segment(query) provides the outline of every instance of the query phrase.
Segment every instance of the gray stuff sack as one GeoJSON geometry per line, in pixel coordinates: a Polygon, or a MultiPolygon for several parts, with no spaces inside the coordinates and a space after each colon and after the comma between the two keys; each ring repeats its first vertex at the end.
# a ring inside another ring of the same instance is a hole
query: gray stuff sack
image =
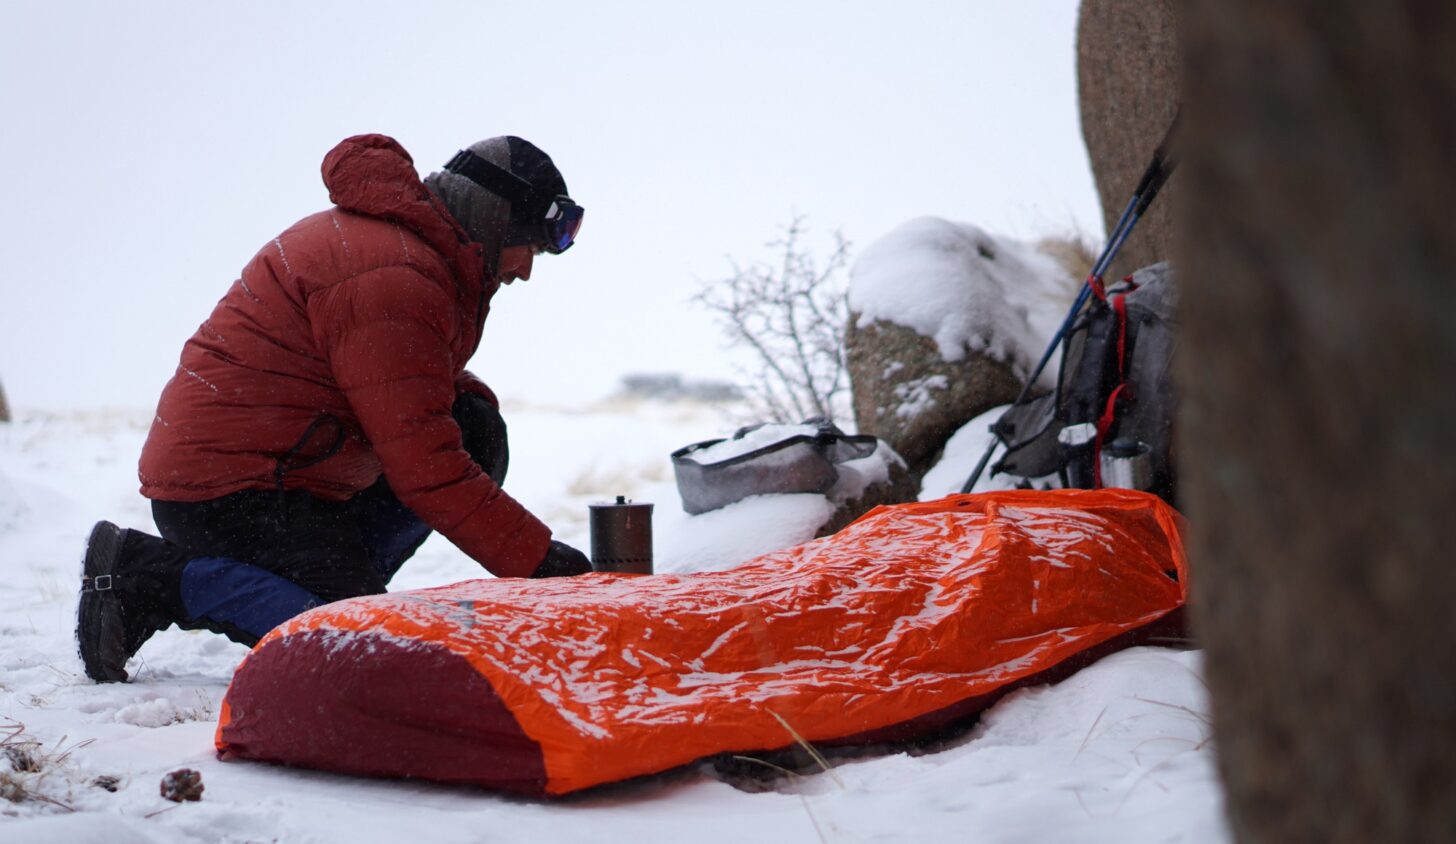
{"type": "Polygon", "coordinates": [[[816,426],[815,434],[798,434],[715,461],[708,450],[741,440],[766,426],[762,424],[741,428],[730,438],[722,438],[695,443],[674,451],[671,456],[677,486],[685,512],[696,515],[716,509],[754,495],[828,492],[839,478],[838,464],[870,456],[878,448],[878,439],[868,435],[846,435],[832,424],[821,420],[808,420],[803,424],[816,426]]]}

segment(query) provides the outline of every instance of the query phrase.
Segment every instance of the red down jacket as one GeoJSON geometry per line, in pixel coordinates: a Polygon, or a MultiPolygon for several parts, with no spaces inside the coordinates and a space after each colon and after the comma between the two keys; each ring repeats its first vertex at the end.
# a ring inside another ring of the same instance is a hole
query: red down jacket
{"type": "Polygon", "coordinates": [[[164,390],[140,460],[141,493],[151,499],[201,502],[248,489],[299,488],[331,501],[347,499],[372,484],[382,472],[399,498],[421,518],[498,576],[528,576],[544,556],[551,531],[485,475],[466,453],[450,410],[458,390],[490,392],[463,368],[480,341],[482,326],[499,281],[485,276],[482,247],[472,242],[420,179],[407,152],[389,136],[363,135],[346,139],[326,155],[321,169],[334,208],[302,219],[261,249],[184,348],[178,369],[164,390]]]}

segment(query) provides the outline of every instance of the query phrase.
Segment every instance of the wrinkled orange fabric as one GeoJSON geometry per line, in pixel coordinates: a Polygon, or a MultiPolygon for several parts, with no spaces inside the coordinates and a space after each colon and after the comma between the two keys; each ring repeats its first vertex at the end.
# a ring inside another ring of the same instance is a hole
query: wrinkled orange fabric
{"type": "MultiPolygon", "coordinates": [[[[485,678],[542,753],[549,793],[559,794],[668,768],[723,751],[779,748],[794,742],[789,728],[811,743],[894,725],[1001,687],[1170,613],[1186,602],[1188,581],[1178,514],[1154,496],[1123,490],[1000,491],[875,509],[838,534],[765,555],[724,572],[640,577],[602,574],[542,581],[479,580],[431,589],[353,599],[312,610],[272,631],[249,659],[300,632],[321,630],[434,643],[458,654],[485,678]]],[[[218,748],[227,750],[228,713],[218,729],[218,748]]]]}

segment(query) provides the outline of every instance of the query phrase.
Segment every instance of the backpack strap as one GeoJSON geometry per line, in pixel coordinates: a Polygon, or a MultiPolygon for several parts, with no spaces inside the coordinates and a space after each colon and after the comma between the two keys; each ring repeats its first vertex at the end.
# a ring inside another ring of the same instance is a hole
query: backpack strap
{"type": "Polygon", "coordinates": [[[1110,305],[1116,316],[1116,363],[1117,383],[1108,396],[1102,413],[1097,423],[1092,462],[1093,466],[1094,488],[1102,488],[1101,455],[1106,436],[1116,419],[1117,402],[1128,386],[1127,375],[1127,294],[1138,288],[1130,274],[1122,280],[1128,286],[1120,292],[1109,296],[1104,286],[1100,283],[1093,286],[1094,295],[1110,305]]]}

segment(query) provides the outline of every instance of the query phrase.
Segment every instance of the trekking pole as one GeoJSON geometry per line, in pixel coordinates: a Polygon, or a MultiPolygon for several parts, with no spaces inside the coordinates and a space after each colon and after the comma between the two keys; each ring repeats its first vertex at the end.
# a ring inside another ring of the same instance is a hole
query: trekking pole
{"type": "MultiPolygon", "coordinates": [[[[1138,183],[1132,197],[1124,209],[1108,238],[1103,250],[1081,288],[1066,318],[1052,338],[1037,364],[1010,408],[1014,408],[1023,403],[1050,360],[1055,350],[1062,342],[1114,258],[1175,168],[1176,160],[1171,154],[1173,142],[1179,122],[1179,112],[1175,112],[1173,121],[1154,153],[1150,164],[1138,183]]],[[[999,436],[994,436],[972,473],[961,489],[961,493],[969,493],[979,480],[999,442],[999,436]]]]}

